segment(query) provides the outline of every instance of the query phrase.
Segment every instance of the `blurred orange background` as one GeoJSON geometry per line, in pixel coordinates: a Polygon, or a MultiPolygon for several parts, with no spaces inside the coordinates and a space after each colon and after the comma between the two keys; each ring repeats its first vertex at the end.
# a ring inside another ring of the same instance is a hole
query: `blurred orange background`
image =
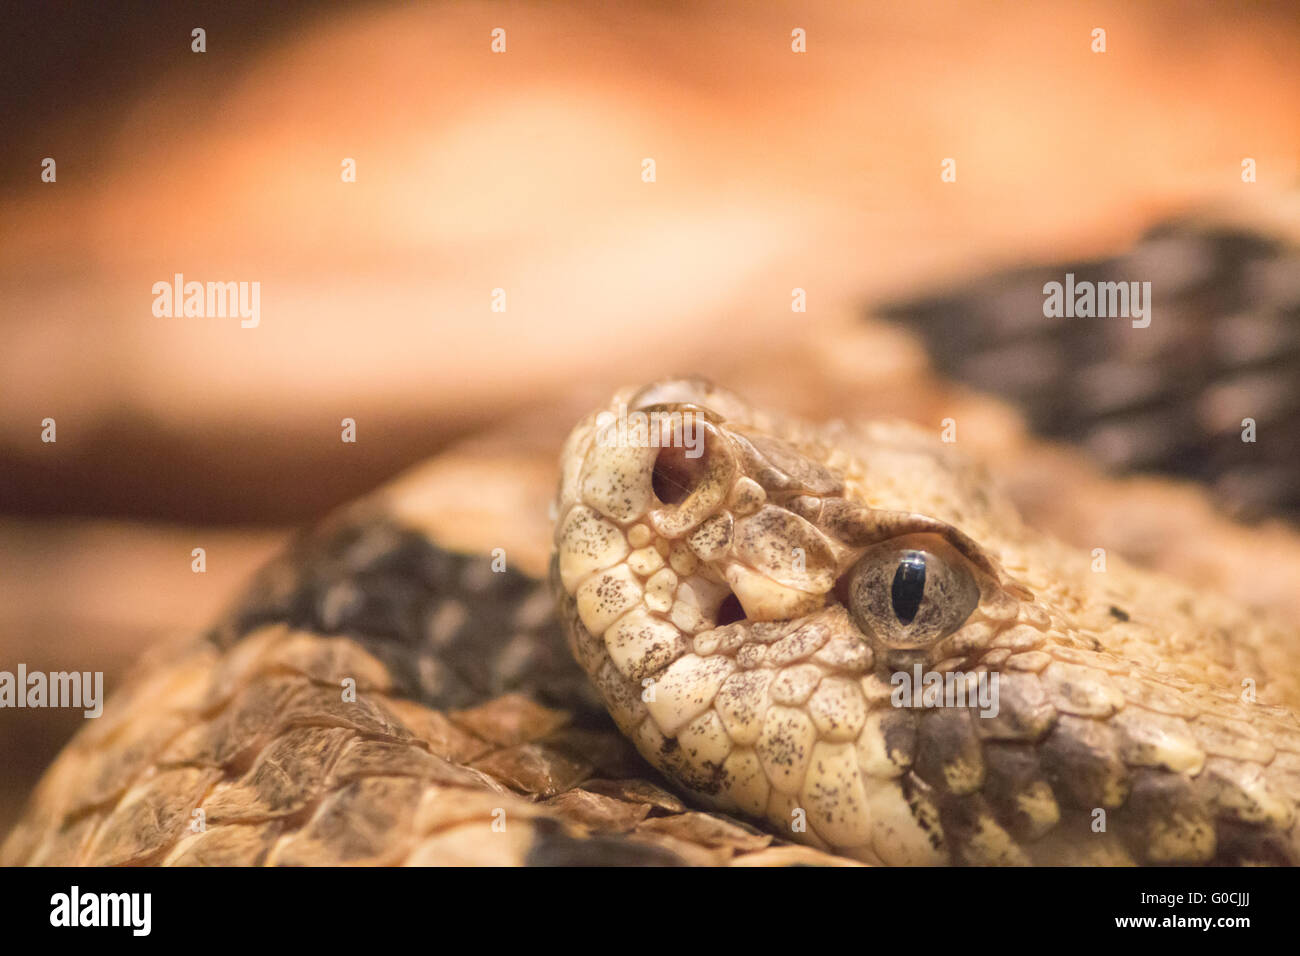
{"type": "MultiPolygon", "coordinates": [[[[524,408],[684,369],[709,373],[810,340],[869,303],[1030,257],[1085,255],[1123,245],[1167,213],[1207,202],[1296,223],[1300,159],[1300,19],[1291,3],[1123,2],[939,3],[523,3],[209,4],[14,11],[3,38],[5,138],[0,203],[0,666],[105,670],[107,687],[146,643],[202,625],[285,533],[462,436],[524,408]],[[154,317],[152,286],[178,272],[193,280],[261,282],[260,326],[244,330],[237,319],[154,317]],[[208,548],[208,574],[190,573],[190,549],[208,548]],[[808,312],[791,315],[791,288],[807,290],[808,312]],[[1242,185],[1242,157],[1256,159],[1260,181],[1242,185]],[[343,418],[356,419],[358,443],[338,441],[343,418]],[[957,159],[957,183],[939,180],[944,158],[957,159]],[[57,160],[57,182],[40,181],[43,158],[57,160]],[[40,441],[44,418],[57,420],[57,443],[40,441]],[[192,28],[206,29],[206,53],[191,52],[192,28]],[[793,29],[806,30],[807,53],[791,51],[793,29]],[[491,30],[505,29],[506,52],[491,52],[491,30]],[[493,289],[506,290],[507,312],[491,311],[493,289]],[[1093,29],[1106,30],[1106,52],[1091,51],[1093,29]],[[341,180],[344,158],[356,160],[356,183],[341,180]],[[643,159],[655,159],[656,181],[642,182],[643,159]]],[[[33,776],[76,725],[76,716],[50,711],[0,714],[0,749],[10,770],[0,804],[1,832],[33,776]]]]}

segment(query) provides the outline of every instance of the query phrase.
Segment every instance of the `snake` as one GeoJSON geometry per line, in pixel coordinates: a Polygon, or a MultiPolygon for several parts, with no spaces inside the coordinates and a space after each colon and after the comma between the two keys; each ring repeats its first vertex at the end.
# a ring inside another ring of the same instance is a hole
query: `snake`
{"type": "Polygon", "coordinates": [[[426,473],[355,502],[297,538],[199,635],[155,648],[50,765],[0,852],[4,865],[965,865],[1294,864],[1300,852],[1300,684],[1293,663],[1300,637],[1292,621],[1105,553],[1065,543],[1024,521],[983,462],[917,425],[891,421],[810,421],[758,406],[702,377],[677,377],[622,389],[578,421],[560,447],[547,560],[525,567],[505,548],[471,547],[429,517],[426,473]]]}

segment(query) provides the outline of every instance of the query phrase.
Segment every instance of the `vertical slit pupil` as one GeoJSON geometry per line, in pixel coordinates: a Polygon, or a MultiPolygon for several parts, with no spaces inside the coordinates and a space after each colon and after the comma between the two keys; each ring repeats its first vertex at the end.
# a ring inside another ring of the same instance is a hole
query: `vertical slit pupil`
{"type": "Polygon", "coordinates": [[[914,620],[924,595],[926,576],[926,562],[921,554],[908,554],[901,559],[894,576],[891,589],[892,608],[899,621],[908,626],[914,620]]]}

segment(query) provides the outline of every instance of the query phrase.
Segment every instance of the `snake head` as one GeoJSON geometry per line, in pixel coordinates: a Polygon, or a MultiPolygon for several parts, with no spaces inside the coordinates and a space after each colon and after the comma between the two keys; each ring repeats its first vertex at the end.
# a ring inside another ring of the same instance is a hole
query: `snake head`
{"type": "MultiPolygon", "coordinates": [[[[815,778],[807,770],[815,749],[829,747],[856,767],[862,759],[897,772],[889,715],[872,717],[873,707],[889,697],[889,673],[918,661],[930,666],[980,647],[993,633],[990,620],[1012,621],[1019,613],[1015,587],[973,538],[938,518],[867,499],[863,464],[844,451],[845,442],[755,410],[733,394],[699,379],[677,379],[621,393],[574,428],[563,450],[552,575],[572,650],[599,690],[613,718],[647,758],[683,786],[719,805],[775,820],[788,818],[788,802],[815,778]]],[[[870,844],[870,821],[835,824],[831,810],[821,827],[838,846],[870,844]]]]}
{"type": "MultiPolygon", "coordinates": [[[[1221,850],[1216,820],[1252,807],[1249,824],[1266,823],[1249,858],[1279,858],[1295,813],[1285,764],[1264,778],[1274,745],[1249,725],[1257,714],[1230,693],[1265,645],[1258,623],[1162,579],[1117,565],[1100,574],[1091,557],[1027,529],[983,472],[919,431],[898,425],[810,425],[756,410],[735,395],[699,379],[676,379],[622,392],[574,428],[563,451],[551,579],[571,649],[619,726],[649,761],[702,803],[751,815],[787,836],[861,860],[886,863],[1205,862],[1221,850]],[[1118,814],[1114,832],[1099,834],[1092,825],[1098,808],[1118,814]],[[1206,672],[1224,689],[1191,695],[1206,672]],[[1230,629],[1246,639],[1237,647],[1224,643],[1230,629]]],[[[1300,748],[1300,723],[1276,708],[1273,734],[1300,748]]],[[[1222,837],[1232,856],[1236,830],[1228,823],[1222,837]]]]}

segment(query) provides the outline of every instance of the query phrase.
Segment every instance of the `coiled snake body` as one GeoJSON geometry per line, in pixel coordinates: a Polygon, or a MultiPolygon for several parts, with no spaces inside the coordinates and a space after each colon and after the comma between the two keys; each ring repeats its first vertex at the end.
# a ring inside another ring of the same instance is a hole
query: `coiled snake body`
{"type": "Polygon", "coordinates": [[[3,849],[4,863],[790,863],[1294,863],[1300,848],[1300,690],[1291,661],[1298,635],[1279,622],[1103,554],[1069,547],[1027,527],[979,469],[910,425],[807,424],[755,409],[731,393],[695,380],[674,380],[624,391],[574,429],[562,452],[550,586],[488,554],[460,555],[374,497],[338,515],[265,570],[220,623],[197,640],[158,651],[57,758],[3,849]]]}

